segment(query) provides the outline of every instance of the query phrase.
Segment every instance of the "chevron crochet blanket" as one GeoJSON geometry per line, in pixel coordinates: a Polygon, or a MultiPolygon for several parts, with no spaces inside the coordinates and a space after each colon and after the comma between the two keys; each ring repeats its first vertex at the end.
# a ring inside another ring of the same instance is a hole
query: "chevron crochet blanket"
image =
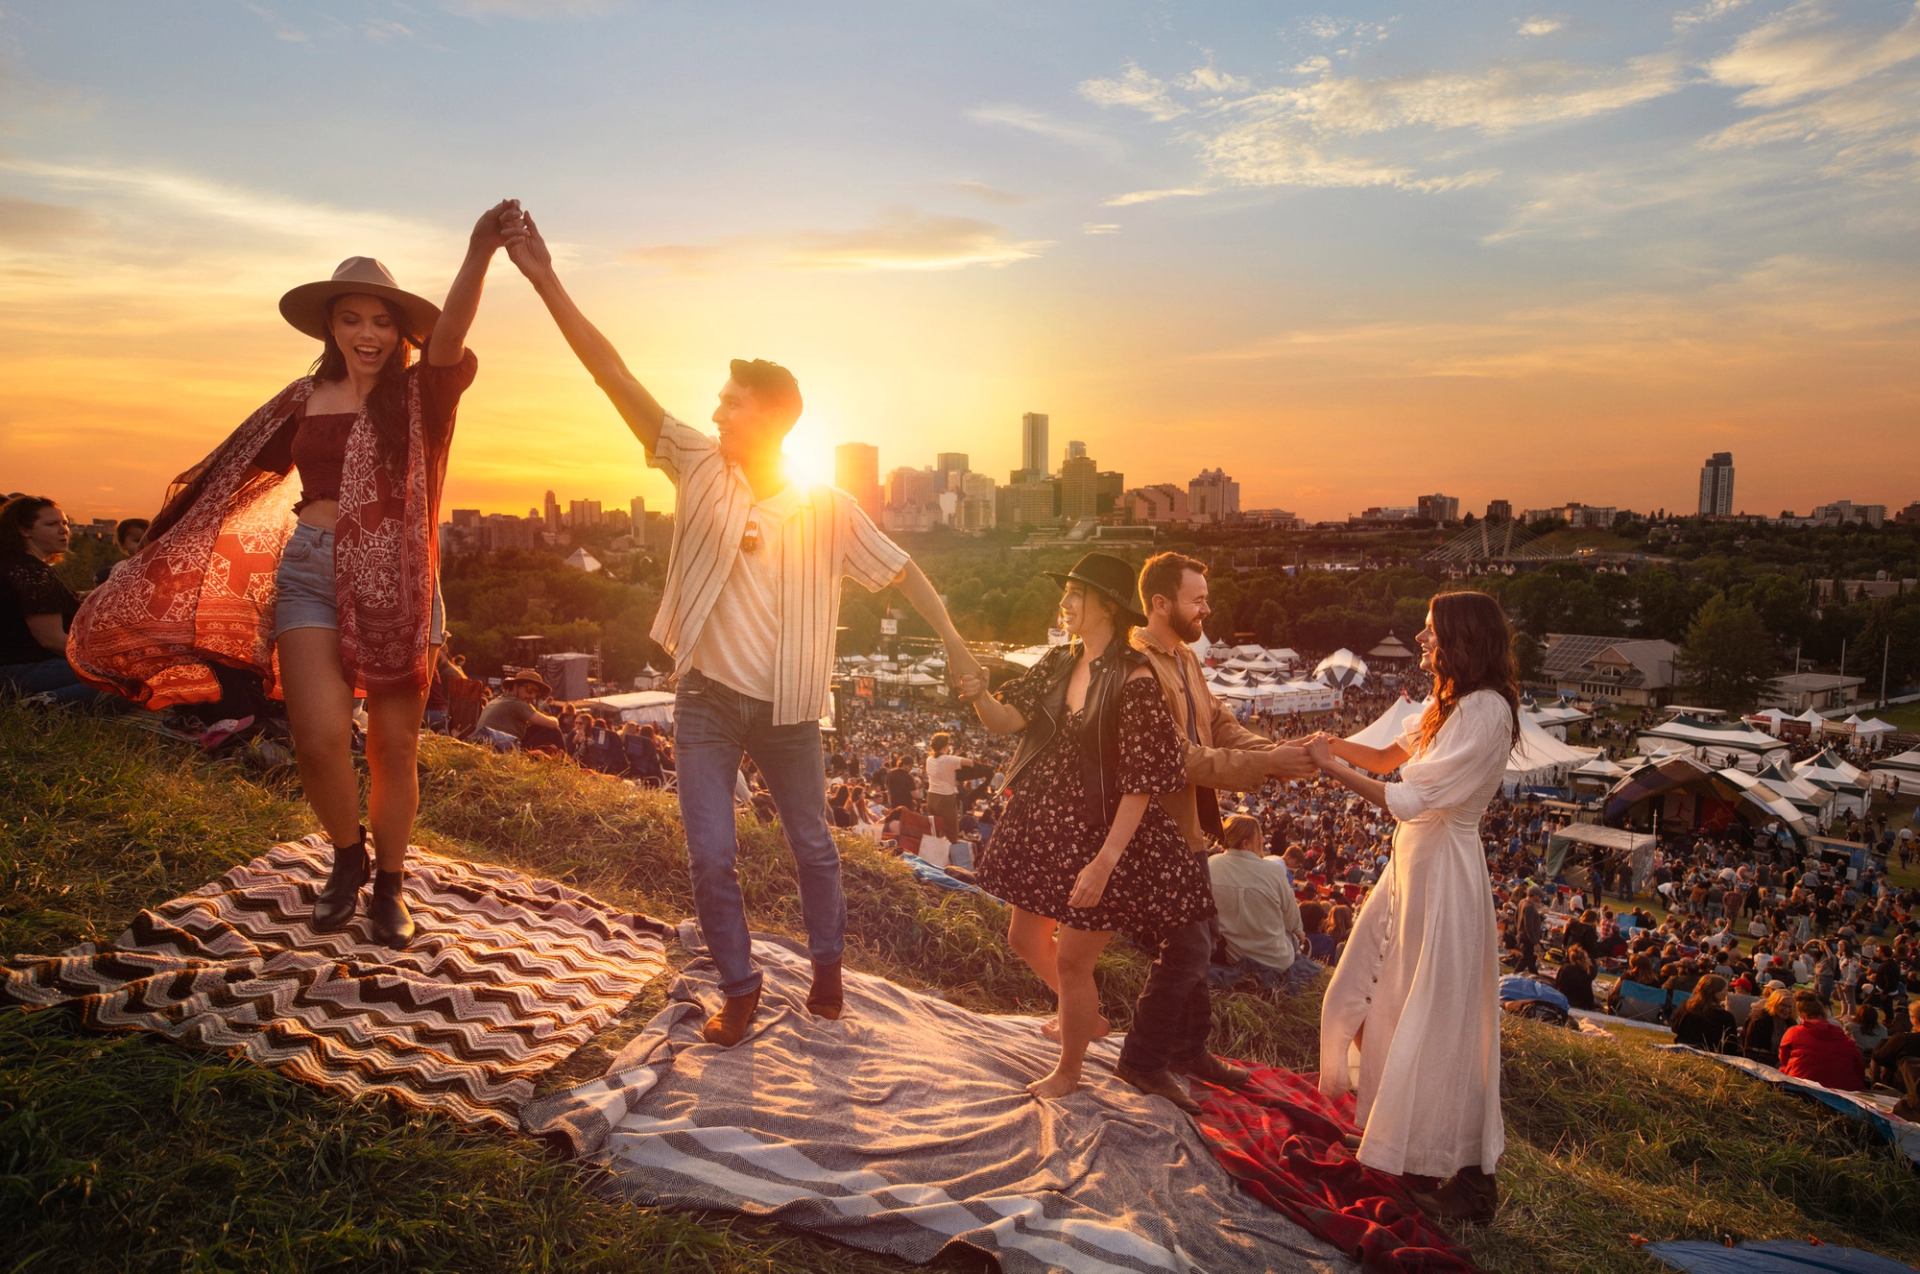
{"type": "Polygon", "coordinates": [[[368,942],[364,914],[342,933],[318,933],[307,922],[332,856],[321,836],[283,844],[192,892],[139,914],[127,931],[104,949],[87,944],[55,957],[15,957],[0,964],[0,1000],[30,1007],[68,1006],[90,1030],[150,1030],[191,1046],[239,1054],[306,1082],[350,1096],[378,1094],[475,1124],[513,1130],[538,1077],[580,1047],[666,966],[661,926],[553,881],[412,849],[405,892],[421,928],[412,946],[397,952],[368,942]]]}

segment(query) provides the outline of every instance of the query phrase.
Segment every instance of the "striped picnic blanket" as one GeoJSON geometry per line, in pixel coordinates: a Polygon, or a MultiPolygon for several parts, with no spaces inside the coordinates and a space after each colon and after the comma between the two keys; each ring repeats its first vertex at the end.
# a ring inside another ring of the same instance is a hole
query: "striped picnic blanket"
{"type": "MultiPolygon", "coordinates": [[[[701,1002],[717,1003],[715,970],[704,957],[685,968],[665,1010],[619,1056],[605,1077],[532,1103],[525,1111],[527,1127],[610,1172],[613,1186],[640,1203],[745,1212],[909,1261],[926,1263],[954,1244],[987,1252],[1010,1274],[1059,1269],[1103,1272],[1352,1270],[1349,1260],[1239,1189],[1188,1118],[1112,1077],[1117,1044],[1100,1040],[1091,1051],[1083,1090],[1061,1102],[1036,1102],[1023,1085],[1050,1070],[1056,1051],[1031,1017],[983,1016],[869,975],[846,973],[847,1011],[839,1022],[813,1018],[803,1007],[811,972],[805,955],[759,940],[754,951],[766,974],[761,1009],[748,1040],[728,1050],[700,1042],[701,1002]]],[[[682,945],[698,943],[683,925],[682,945]]]]}
{"type": "Polygon", "coordinates": [[[127,930],[104,950],[87,943],[57,957],[20,956],[0,963],[0,999],[29,1007],[70,1006],[90,1030],[151,1030],[188,1045],[240,1054],[308,1083],[353,1096],[378,1094],[471,1123],[513,1129],[539,1075],[568,1057],[666,966],[660,926],[553,881],[411,849],[405,889],[421,931],[406,950],[393,951],[367,941],[365,906],[347,931],[317,934],[307,922],[332,857],[322,836],[281,844],[193,892],[139,914],[127,930]]]}

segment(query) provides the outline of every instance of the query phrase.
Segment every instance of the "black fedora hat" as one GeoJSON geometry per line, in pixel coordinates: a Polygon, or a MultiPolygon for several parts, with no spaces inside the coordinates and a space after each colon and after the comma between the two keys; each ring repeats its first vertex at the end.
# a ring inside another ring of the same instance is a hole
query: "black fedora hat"
{"type": "Polygon", "coordinates": [[[1129,622],[1138,625],[1147,624],[1147,618],[1140,610],[1135,599],[1137,588],[1134,569],[1125,560],[1113,555],[1095,551],[1084,555],[1068,573],[1044,572],[1062,586],[1071,581],[1097,591],[1116,607],[1129,622]]]}

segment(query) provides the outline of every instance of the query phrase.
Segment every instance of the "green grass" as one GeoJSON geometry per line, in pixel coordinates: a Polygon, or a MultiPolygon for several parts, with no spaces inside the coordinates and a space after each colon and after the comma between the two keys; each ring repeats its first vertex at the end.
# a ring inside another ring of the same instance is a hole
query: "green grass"
{"type": "Polygon", "coordinates": [[[1862,710],[1861,714],[1864,718],[1884,720],[1906,733],[1920,733],[1920,703],[1909,703],[1891,706],[1883,710],[1872,711],[1862,710]]]}
{"type": "MultiPolygon", "coordinates": [[[[0,1012],[0,1216],[12,1270],[309,1269],[864,1271],[899,1267],[822,1241],[727,1218],[642,1209],[597,1194],[592,1175],[519,1138],[474,1132],[379,1101],[347,1103],[255,1067],[184,1050],[145,1036],[82,1036],[63,1014],[0,1012]]],[[[1510,1137],[1499,1222],[1461,1235],[1484,1268],[1515,1271],[1656,1270],[1629,1237],[1822,1237],[1920,1261],[1920,1224],[1911,1169],[1856,1124],[1709,1063],[1664,1055],[1635,1040],[1598,1040],[1515,1021],[1504,1027],[1504,1092],[1510,1137]]],[[[7,950],[37,953],[114,937],[137,909],[179,894],[311,824],[296,792],[109,721],[0,709],[0,935],[7,950]]],[[[683,847],[672,802],[565,768],[429,740],[419,841],[436,849],[513,865],[568,881],[615,903],[673,919],[689,911],[683,847]]],[[[984,1011],[1044,1010],[1042,989],[1006,950],[998,905],[918,887],[900,864],[862,845],[845,849],[851,964],[984,1011]]],[[[1217,999],[1220,1051],[1305,1068],[1315,1064],[1318,992],[1279,1002],[1239,992],[1217,999]]],[[[797,935],[802,931],[790,866],[776,832],[744,828],[742,880],[756,925],[797,935]]],[[[546,1081],[547,1089],[590,1077],[664,1000],[663,978],[607,1031],[546,1081]]],[[[1120,1023],[1145,970],[1139,953],[1120,948],[1099,969],[1108,1011],[1120,1023]]],[[[982,1268],[978,1259],[954,1254],[940,1268],[982,1268]]]]}

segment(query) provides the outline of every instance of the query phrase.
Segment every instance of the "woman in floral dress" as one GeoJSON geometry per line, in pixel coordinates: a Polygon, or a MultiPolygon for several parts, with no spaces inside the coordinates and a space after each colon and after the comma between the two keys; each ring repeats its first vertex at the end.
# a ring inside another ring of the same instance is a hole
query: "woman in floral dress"
{"type": "Polygon", "coordinates": [[[1009,944],[1057,995],[1060,1056],[1053,1072],[1028,1087],[1039,1098],[1059,1098],[1077,1089],[1087,1044],[1106,1029],[1092,975],[1096,959],[1117,931],[1151,946],[1159,934],[1214,914],[1205,865],[1189,849],[1173,817],[1152,798],[1185,787],[1184,746],[1144,657],[1129,649],[1128,632],[1143,619],[1130,601],[1131,567],[1107,554],[1090,554],[1065,577],[1061,613],[1072,642],[1049,651],[1035,666],[990,697],[979,678],[963,678],[959,688],[991,732],[1024,734],[1007,783],[1011,799],[978,868],[981,887],[1012,905],[1009,944]]]}

